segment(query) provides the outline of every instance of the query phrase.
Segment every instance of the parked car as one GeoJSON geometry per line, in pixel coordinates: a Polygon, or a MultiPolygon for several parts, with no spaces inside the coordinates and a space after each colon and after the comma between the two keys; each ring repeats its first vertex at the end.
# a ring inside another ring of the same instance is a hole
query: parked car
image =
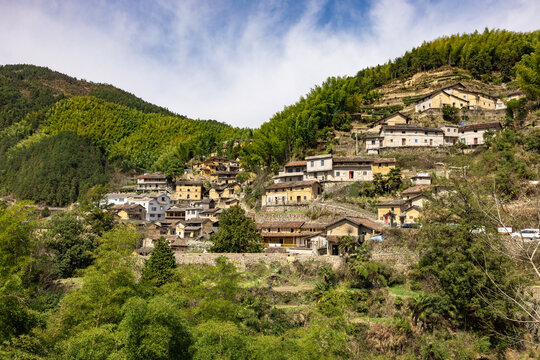
{"type": "Polygon", "coordinates": [[[519,232],[515,232],[510,235],[513,237],[517,237],[525,239],[540,239],[540,229],[523,229],[519,232]]]}
{"type": "Polygon", "coordinates": [[[499,227],[498,229],[497,227],[497,232],[503,234],[511,234],[513,231],[512,227],[499,227]]]}

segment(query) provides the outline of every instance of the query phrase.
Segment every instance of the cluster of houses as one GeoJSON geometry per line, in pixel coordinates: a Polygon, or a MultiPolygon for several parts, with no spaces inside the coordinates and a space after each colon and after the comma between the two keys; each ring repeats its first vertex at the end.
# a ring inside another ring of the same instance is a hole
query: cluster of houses
{"type": "MultiPolygon", "coordinates": [[[[471,110],[504,110],[506,106],[502,99],[480,92],[467,89],[463,84],[459,82],[437,90],[422,97],[415,102],[415,112],[422,112],[431,109],[441,109],[445,106],[460,108],[465,108],[471,110]]],[[[517,98],[521,93],[511,93],[508,98],[517,98]]]]}
{"type": "Polygon", "coordinates": [[[342,237],[350,237],[357,241],[362,241],[367,240],[374,236],[381,234],[383,227],[379,224],[373,221],[367,219],[354,217],[344,217],[340,219],[327,224],[321,223],[312,223],[300,221],[268,222],[263,222],[256,224],[263,238],[265,247],[270,249],[277,248],[282,248],[294,252],[306,251],[319,255],[338,255],[340,252],[338,239],[342,237]]]}
{"type": "Polygon", "coordinates": [[[503,128],[499,122],[490,122],[459,126],[451,124],[446,124],[438,128],[432,127],[425,127],[412,124],[410,118],[399,112],[397,112],[377,121],[371,125],[369,129],[364,135],[364,139],[365,149],[368,154],[378,154],[380,149],[391,148],[416,147],[429,147],[438,148],[448,146],[452,146],[459,142],[467,146],[473,147],[484,144],[484,134],[489,131],[494,132],[499,131],[503,128]]]}
{"type": "Polygon", "coordinates": [[[262,200],[263,206],[306,204],[315,200],[323,191],[325,185],[344,182],[371,181],[374,175],[378,173],[385,175],[396,166],[396,158],[356,157],[338,157],[331,154],[310,156],[301,161],[290,162],[285,165],[283,170],[273,177],[274,184],[266,187],[262,200]]]}
{"type": "MultiPolygon", "coordinates": [[[[237,175],[242,171],[238,159],[232,160],[222,156],[211,156],[201,162],[192,163],[192,168],[182,179],[173,183],[162,173],[143,174],[137,177],[133,192],[107,194],[103,201],[118,218],[135,223],[146,235],[143,246],[150,248],[159,237],[166,237],[176,251],[184,251],[195,248],[204,250],[211,246],[210,235],[219,230],[219,217],[223,210],[240,203],[242,191],[237,175]]],[[[373,180],[376,174],[386,175],[396,167],[396,159],[375,156],[384,148],[414,147],[431,147],[436,148],[455,145],[459,142],[471,147],[483,144],[485,132],[501,131],[500,123],[494,122],[460,126],[449,124],[438,127],[427,127],[414,124],[411,118],[398,112],[372,123],[363,136],[367,156],[342,157],[329,154],[309,156],[304,159],[287,163],[273,178],[273,184],[266,187],[262,200],[262,207],[305,205],[317,200],[324,191],[334,185],[373,180]]],[[[305,251],[320,255],[327,254],[335,255],[340,253],[339,238],[346,236],[356,239],[367,239],[380,235],[384,227],[404,226],[409,223],[416,223],[429,193],[438,193],[446,190],[432,184],[430,175],[421,173],[411,178],[413,186],[401,192],[399,198],[386,199],[377,203],[377,220],[353,217],[345,217],[329,223],[320,223],[300,221],[260,221],[257,225],[264,241],[264,247],[271,251],[305,251]]],[[[423,97],[415,103],[415,112],[421,112],[446,106],[478,110],[500,110],[506,107],[501,100],[482,93],[468,90],[459,83],[441,89],[423,97]]]]}
{"type": "Polygon", "coordinates": [[[240,171],[239,162],[225,157],[212,156],[194,167],[198,173],[197,180],[182,179],[173,183],[162,173],[149,173],[137,176],[136,181],[135,192],[124,192],[106,194],[101,204],[109,206],[109,210],[115,214],[118,218],[136,224],[146,235],[143,247],[153,247],[154,241],[163,236],[170,240],[172,247],[178,250],[187,249],[190,242],[207,242],[211,233],[217,231],[219,224],[219,215],[223,210],[240,203],[241,187],[237,180],[237,176],[240,171]]]}

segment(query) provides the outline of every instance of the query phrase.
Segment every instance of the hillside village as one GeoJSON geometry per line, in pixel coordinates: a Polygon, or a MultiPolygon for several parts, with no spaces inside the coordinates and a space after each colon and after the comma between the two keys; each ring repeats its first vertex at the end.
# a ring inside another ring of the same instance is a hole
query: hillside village
{"type": "MultiPolygon", "coordinates": [[[[33,65],[0,65],[0,309],[0,359],[16,359],[388,359],[523,359],[540,359],[540,122],[540,31],[524,33],[486,29],[482,32],[451,35],[428,41],[397,58],[347,76],[330,77],[255,128],[242,128],[215,120],[194,119],[147,102],[112,85],[93,83],[33,65]]],[[[202,87],[209,110],[213,105],[212,91],[202,87]]],[[[230,97],[217,99],[231,107],[230,97]]],[[[235,99],[244,102],[253,100],[248,96],[235,99]]],[[[221,85],[218,77],[210,86],[221,85]]],[[[257,117],[265,111],[256,107],[257,117]]]]}
{"type": "MultiPolygon", "coordinates": [[[[208,251],[212,245],[209,235],[219,231],[219,217],[224,210],[236,205],[243,207],[256,224],[264,242],[265,252],[284,252],[322,256],[339,254],[337,239],[345,235],[364,240],[372,238],[381,241],[383,229],[398,227],[406,228],[417,227],[424,205],[429,197],[447,192],[448,188],[435,183],[429,169],[398,169],[396,157],[385,155],[393,151],[441,150],[455,148],[470,152],[483,145],[487,138],[502,130],[501,120],[504,116],[507,101],[524,97],[521,92],[512,91],[499,97],[477,90],[471,90],[461,82],[454,82],[424,94],[415,95],[406,107],[384,116],[370,117],[365,114],[355,114],[358,125],[368,121],[367,126],[355,126],[345,138],[353,139],[356,143],[345,152],[339,151],[292,160],[271,177],[271,184],[266,184],[257,209],[246,206],[244,189],[254,181],[240,166],[241,158],[232,159],[214,154],[201,161],[193,160],[181,178],[172,179],[161,173],[145,173],[132,179],[133,185],[124,186],[122,192],[107,193],[103,202],[121,220],[135,224],[145,237],[140,253],[148,253],[160,237],[166,238],[176,252],[208,251]],[[369,182],[389,176],[397,176],[407,187],[393,198],[380,198],[371,211],[343,207],[337,210],[327,199],[329,193],[355,183],[369,182]],[[314,222],[303,214],[313,208],[326,208],[326,215],[314,222]],[[466,113],[470,123],[455,118],[446,119],[445,112],[447,108],[466,113]]],[[[457,169],[446,169],[441,174],[445,177],[457,169]]],[[[385,95],[379,102],[384,103],[389,98],[396,99],[391,95],[385,95]]],[[[244,140],[236,140],[234,146],[242,146],[244,140]]],[[[456,74],[443,79],[452,81],[456,74]]],[[[442,76],[430,74],[432,79],[442,76]]]]}

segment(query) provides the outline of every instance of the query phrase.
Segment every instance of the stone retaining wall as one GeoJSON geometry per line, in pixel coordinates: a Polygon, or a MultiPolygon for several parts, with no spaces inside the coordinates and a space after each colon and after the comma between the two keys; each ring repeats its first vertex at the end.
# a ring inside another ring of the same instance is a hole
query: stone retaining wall
{"type": "Polygon", "coordinates": [[[335,271],[343,264],[343,258],[339,256],[318,256],[299,254],[284,254],[276,253],[272,254],[256,253],[247,253],[243,254],[235,253],[175,253],[176,261],[178,265],[190,264],[215,265],[216,258],[223,256],[236,265],[240,271],[244,271],[247,266],[261,263],[269,264],[277,262],[283,265],[289,264],[296,261],[301,262],[319,262],[322,264],[330,265],[335,271]]]}

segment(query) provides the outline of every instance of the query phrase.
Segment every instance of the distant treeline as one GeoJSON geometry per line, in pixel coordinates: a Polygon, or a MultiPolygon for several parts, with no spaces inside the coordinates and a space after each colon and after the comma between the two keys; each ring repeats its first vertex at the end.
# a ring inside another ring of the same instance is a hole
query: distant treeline
{"type": "Polygon", "coordinates": [[[483,33],[466,34],[440,38],[424,44],[385,64],[361,70],[353,77],[331,77],[321,85],[314,88],[297,102],[274,115],[270,120],[255,131],[253,144],[246,149],[246,162],[252,169],[264,165],[281,164],[294,155],[300,155],[307,149],[316,147],[319,140],[325,140],[332,129],[345,130],[350,129],[350,113],[356,112],[361,106],[369,103],[381,96],[375,89],[394,80],[409,77],[418,72],[439,68],[444,65],[459,67],[468,70],[475,77],[486,81],[496,77],[498,81],[507,82],[515,76],[514,66],[522,59],[523,55],[530,54],[540,42],[540,31],[525,33],[486,29],[483,33]]]}

